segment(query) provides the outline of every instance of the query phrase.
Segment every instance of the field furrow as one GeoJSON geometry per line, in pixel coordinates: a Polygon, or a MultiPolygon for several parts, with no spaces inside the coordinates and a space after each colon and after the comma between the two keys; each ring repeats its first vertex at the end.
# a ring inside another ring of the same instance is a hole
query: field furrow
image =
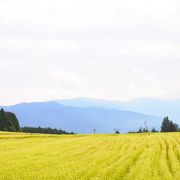
{"type": "Polygon", "coordinates": [[[111,179],[138,180],[144,180],[148,179],[157,180],[178,180],[180,176],[180,133],[156,133],[117,135],[39,135],[8,133],[0,133],[0,157],[1,161],[0,166],[0,179],[4,180],[9,179],[26,180],[43,179],[84,180],[107,180],[111,179]]]}

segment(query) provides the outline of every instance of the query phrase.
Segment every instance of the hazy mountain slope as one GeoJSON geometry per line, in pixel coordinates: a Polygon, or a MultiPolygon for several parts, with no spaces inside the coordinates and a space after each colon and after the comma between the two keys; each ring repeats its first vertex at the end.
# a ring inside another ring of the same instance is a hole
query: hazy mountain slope
{"type": "Polygon", "coordinates": [[[174,120],[175,121],[180,123],[180,101],[179,99],[175,100],[166,100],[148,99],[138,99],[136,100],[135,100],[124,103],[123,108],[130,110],[130,111],[134,111],[142,113],[149,114],[156,116],[162,116],[160,117],[168,116],[174,120]]]}
{"type": "Polygon", "coordinates": [[[83,114],[82,118],[79,114],[78,109],[74,108],[68,107],[67,108],[63,106],[53,102],[42,102],[40,103],[25,103],[14,105],[15,106],[4,107],[6,110],[14,112],[17,116],[20,122],[21,127],[22,126],[36,126],[34,127],[40,126],[45,127],[60,128],[71,131],[79,130],[78,128],[82,126],[82,127],[87,126],[92,126],[83,120],[84,116],[83,114]]]}
{"type": "Polygon", "coordinates": [[[116,101],[104,100],[100,99],[86,98],[77,98],[73,99],[57,100],[54,101],[58,103],[66,106],[77,107],[87,108],[92,107],[98,108],[115,109],[122,110],[123,106],[123,103],[121,106],[121,102],[116,101]]]}
{"type": "Polygon", "coordinates": [[[126,110],[145,114],[149,114],[155,116],[161,117],[168,116],[178,123],[180,123],[180,101],[179,99],[175,100],[167,100],[147,99],[139,99],[126,102],[110,101],[93,99],[85,98],[79,98],[75,99],[65,100],[60,100],[56,102],[63,104],[67,106],[84,107],[100,107],[108,109],[126,110]]]}
{"type": "Polygon", "coordinates": [[[161,122],[161,118],[159,118],[142,114],[128,111],[121,111],[108,109],[98,108],[86,108],[70,107],[64,106],[54,102],[43,102],[39,103],[26,103],[18,104],[13,106],[5,107],[4,106],[5,110],[15,112],[20,122],[20,126],[37,126],[57,128],[61,128],[67,131],[71,131],[79,133],[91,133],[94,127],[96,128],[98,133],[112,133],[114,128],[119,128],[121,132],[126,132],[130,130],[137,130],[139,127],[144,125],[144,121],[146,121],[150,127],[154,126],[159,127],[161,122]]]}

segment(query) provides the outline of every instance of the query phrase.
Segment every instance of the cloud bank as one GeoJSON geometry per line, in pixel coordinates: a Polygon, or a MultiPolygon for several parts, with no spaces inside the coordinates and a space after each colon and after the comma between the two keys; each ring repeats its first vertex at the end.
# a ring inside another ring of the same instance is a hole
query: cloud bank
{"type": "Polygon", "coordinates": [[[9,104],[26,101],[58,99],[85,96],[100,98],[120,100],[126,100],[143,97],[164,98],[180,98],[180,86],[179,81],[180,73],[179,69],[180,65],[180,0],[154,0],[150,1],[139,0],[135,1],[131,0],[91,0],[93,1],[79,0],[75,1],[71,0],[64,1],[52,0],[34,0],[30,1],[16,0],[1,0],[0,5],[0,79],[2,85],[0,91],[1,98],[0,99],[1,104],[9,104]]]}

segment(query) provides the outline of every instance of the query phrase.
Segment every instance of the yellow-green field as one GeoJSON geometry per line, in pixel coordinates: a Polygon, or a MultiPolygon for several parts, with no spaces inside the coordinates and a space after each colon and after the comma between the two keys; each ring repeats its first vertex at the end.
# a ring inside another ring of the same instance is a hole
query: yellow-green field
{"type": "Polygon", "coordinates": [[[20,180],[27,179],[31,179],[35,180],[42,179],[48,179],[52,180],[56,179],[60,180],[83,179],[105,179],[109,180],[113,179],[150,180],[148,179],[161,180],[169,180],[173,179],[178,180],[180,179],[180,133],[154,134],[139,134],[117,135],[39,135],[8,133],[1,132],[0,135],[0,179],[10,179],[8,180],[16,179],[20,180]]]}

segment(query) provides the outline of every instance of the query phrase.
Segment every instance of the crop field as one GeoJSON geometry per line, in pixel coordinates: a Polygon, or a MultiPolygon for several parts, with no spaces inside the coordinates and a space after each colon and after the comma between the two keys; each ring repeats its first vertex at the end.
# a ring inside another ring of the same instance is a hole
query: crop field
{"type": "Polygon", "coordinates": [[[147,180],[151,179],[156,180],[163,180],[180,179],[180,133],[170,133],[138,134],[116,135],[48,135],[12,133],[0,132],[0,178],[1,180],[5,179],[10,180],[16,179],[21,180],[26,179],[31,179],[35,180],[42,179],[48,179],[52,180],[56,179],[61,180],[68,180],[75,179],[79,180],[83,179],[106,180],[112,179],[147,180]]]}

